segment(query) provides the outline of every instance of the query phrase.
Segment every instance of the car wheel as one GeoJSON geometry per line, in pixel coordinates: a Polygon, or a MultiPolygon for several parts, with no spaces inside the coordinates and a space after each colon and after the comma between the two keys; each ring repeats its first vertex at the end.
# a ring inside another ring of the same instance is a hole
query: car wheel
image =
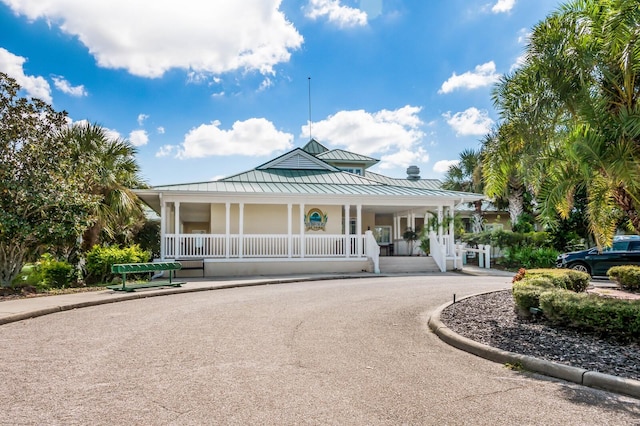
{"type": "Polygon", "coordinates": [[[588,273],[586,274],[590,274],[590,270],[588,266],[586,264],[582,263],[576,263],[572,265],[571,264],[570,269],[578,271],[588,273]]]}

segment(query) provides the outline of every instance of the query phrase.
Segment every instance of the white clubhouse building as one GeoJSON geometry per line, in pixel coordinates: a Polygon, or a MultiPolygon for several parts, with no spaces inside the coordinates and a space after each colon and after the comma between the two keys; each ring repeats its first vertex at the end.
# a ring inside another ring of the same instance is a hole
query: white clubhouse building
{"type": "Polygon", "coordinates": [[[482,194],[442,190],[440,180],[420,179],[417,168],[409,167],[406,179],[391,178],[367,170],[379,160],[338,149],[329,150],[313,139],[302,148],[296,148],[251,170],[215,181],[161,186],[135,191],[140,198],[161,216],[161,260],[199,260],[203,262],[204,276],[217,276],[344,272],[386,272],[380,265],[380,256],[405,257],[410,254],[420,255],[415,261],[424,263],[426,271],[430,263],[441,271],[460,268],[461,260],[453,245],[453,221],[443,220],[453,215],[457,205],[485,198],[482,194]],[[413,244],[404,240],[403,235],[408,228],[418,231],[433,217],[439,218],[438,223],[451,222],[444,230],[441,225],[430,233],[430,256],[426,256],[419,248],[419,241],[413,244]]]}

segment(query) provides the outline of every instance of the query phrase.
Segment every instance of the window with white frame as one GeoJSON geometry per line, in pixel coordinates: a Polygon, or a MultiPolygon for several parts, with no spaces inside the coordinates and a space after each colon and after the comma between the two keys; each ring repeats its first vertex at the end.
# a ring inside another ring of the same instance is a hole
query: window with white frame
{"type": "Polygon", "coordinates": [[[363,174],[363,169],[361,168],[345,167],[341,167],[340,170],[343,171],[355,174],[362,176],[363,174]]]}
{"type": "Polygon", "coordinates": [[[391,232],[392,226],[374,226],[374,236],[376,240],[379,245],[387,245],[391,243],[391,232]]]}

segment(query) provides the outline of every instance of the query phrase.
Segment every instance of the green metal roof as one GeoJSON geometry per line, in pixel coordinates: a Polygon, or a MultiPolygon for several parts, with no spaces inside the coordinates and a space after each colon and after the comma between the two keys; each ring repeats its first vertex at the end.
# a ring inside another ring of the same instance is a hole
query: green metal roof
{"type": "Polygon", "coordinates": [[[388,177],[386,176],[369,171],[365,171],[365,176],[366,178],[376,182],[388,185],[393,185],[411,187],[429,189],[441,189],[442,185],[441,181],[437,179],[422,179],[414,180],[395,178],[388,177]]]}
{"type": "Polygon", "coordinates": [[[265,183],[288,183],[297,184],[302,183],[325,184],[344,184],[367,185],[381,185],[381,183],[372,181],[361,176],[344,172],[336,172],[327,170],[281,169],[269,169],[259,170],[255,169],[219,180],[225,182],[242,182],[265,183]]]}
{"type": "Polygon", "coordinates": [[[330,163],[362,163],[368,166],[374,165],[379,162],[379,160],[366,156],[362,155],[339,149],[332,149],[334,150],[327,151],[317,155],[317,158],[319,158],[330,163]]]}
{"type": "Polygon", "coordinates": [[[349,183],[345,184],[329,183],[320,184],[316,183],[266,182],[236,181],[215,181],[211,182],[193,183],[154,187],[150,190],[143,190],[135,191],[141,193],[150,191],[169,192],[246,193],[263,194],[275,193],[286,194],[354,195],[391,196],[423,196],[430,197],[465,198],[476,197],[481,194],[476,194],[438,189],[429,189],[377,184],[365,184],[349,183]]]}
{"type": "Polygon", "coordinates": [[[314,139],[312,139],[301,149],[303,150],[310,154],[315,155],[328,151],[328,149],[314,139]]]}

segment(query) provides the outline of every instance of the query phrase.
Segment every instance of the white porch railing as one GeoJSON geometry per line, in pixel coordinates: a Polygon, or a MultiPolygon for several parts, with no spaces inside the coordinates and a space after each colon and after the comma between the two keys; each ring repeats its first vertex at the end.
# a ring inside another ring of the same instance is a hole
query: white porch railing
{"type": "Polygon", "coordinates": [[[192,258],[273,258],[304,257],[315,258],[364,257],[366,254],[364,234],[359,237],[355,235],[304,235],[304,253],[301,255],[301,235],[273,234],[248,234],[242,235],[234,234],[229,236],[228,240],[225,234],[166,234],[164,238],[165,258],[183,259],[192,258]]]}
{"type": "Polygon", "coordinates": [[[433,231],[429,232],[430,254],[436,263],[439,268],[441,272],[446,272],[446,248],[445,244],[440,241],[437,234],[433,231]]]}

